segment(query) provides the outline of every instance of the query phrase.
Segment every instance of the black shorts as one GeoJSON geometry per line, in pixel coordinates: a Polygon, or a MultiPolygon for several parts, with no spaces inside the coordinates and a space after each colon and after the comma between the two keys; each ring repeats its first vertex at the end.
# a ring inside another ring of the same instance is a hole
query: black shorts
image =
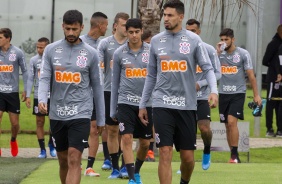
{"type": "Polygon", "coordinates": [[[94,99],[93,97],[93,109],[91,119],[91,121],[95,121],[96,119],[96,112],[94,99]]]}
{"type": "Polygon", "coordinates": [[[10,93],[0,93],[0,111],[2,111],[11,112],[16,114],[20,114],[20,102],[19,93],[17,92],[14,92],[10,93]]]}
{"type": "Polygon", "coordinates": [[[244,120],[244,107],[245,97],[245,93],[240,93],[236,94],[219,94],[219,106],[220,122],[224,123],[228,123],[227,122],[228,115],[231,115],[239,119],[244,120]]]}
{"type": "Polygon", "coordinates": [[[49,115],[50,105],[50,99],[48,99],[47,106],[47,110],[48,108],[47,114],[43,114],[39,112],[38,107],[38,99],[35,99],[34,97],[33,104],[33,113],[31,114],[38,116],[48,116],[49,115]]]}
{"type": "Polygon", "coordinates": [[[211,121],[210,115],[211,113],[209,105],[208,100],[197,100],[197,113],[196,111],[197,117],[197,121],[202,120],[209,120],[211,121]]]}
{"type": "Polygon", "coordinates": [[[80,119],[76,119],[64,121],[58,120],[50,120],[50,125],[52,136],[53,142],[56,149],[59,152],[63,151],[68,150],[69,147],[73,147],[77,149],[82,152],[83,152],[84,148],[88,148],[88,139],[90,131],[90,119],[84,118],[80,119]]]}
{"type": "Polygon", "coordinates": [[[139,112],[139,108],[140,107],[131,105],[123,104],[118,104],[118,112],[117,116],[119,123],[119,127],[120,133],[121,135],[128,134],[133,134],[133,137],[136,138],[150,139],[153,137],[152,132],[153,121],[152,120],[152,108],[145,108],[147,109],[148,117],[149,124],[147,126],[143,125],[138,116],[139,112]]]}
{"type": "Polygon", "coordinates": [[[163,108],[153,108],[153,119],[155,131],[155,141],[157,147],[170,146],[174,144],[177,151],[182,150],[196,150],[196,131],[195,133],[196,127],[196,111],[192,110],[182,110],[163,108]]]}
{"type": "Polygon", "coordinates": [[[107,91],[104,91],[105,107],[105,124],[108,125],[119,125],[119,123],[112,120],[112,118],[110,116],[110,106],[111,96],[111,92],[107,91]]]}

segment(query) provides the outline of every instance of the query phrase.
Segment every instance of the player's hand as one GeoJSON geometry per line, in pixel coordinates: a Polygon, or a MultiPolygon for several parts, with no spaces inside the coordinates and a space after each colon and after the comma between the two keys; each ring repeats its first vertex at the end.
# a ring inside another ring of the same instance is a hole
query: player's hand
{"type": "Polygon", "coordinates": [[[27,108],[31,108],[30,98],[28,97],[27,97],[25,102],[27,107],[27,108]]]}
{"type": "Polygon", "coordinates": [[[141,119],[142,124],[146,126],[147,126],[148,122],[149,124],[148,120],[148,116],[146,108],[142,109],[139,109],[139,116],[138,114],[140,121],[141,119]]]}
{"type": "Polygon", "coordinates": [[[40,113],[43,114],[47,114],[48,113],[47,104],[45,104],[41,102],[41,103],[38,104],[38,108],[40,113]]]}
{"type": "Polygon", "coordinates": [[[214,93],[211,93],[208,98],[208,102],[210,106],[210,108],[216,108],[218,104],[218,95],[214,93]]]}
{"type": "Polygon", "coordinates": [[[196,83],[196,91],[199,91],[200,89],[200,87],[198,83],[196,83]]]}
{"type": "Polygon", "coordinates": [[[112,119],[115,123],[116,122],[118,121],[116,117],[112,117],[112,119]]]}
{"type": "Polygon", "coordinates": [[[25,102],[26,100],[26,91],[23,91],[21,96],[22,102],[25,102]]]}
{"type": "Polygon", "coordinates": [[[226,43],[222,41],[218,43],[217,42],[216,49],[218,56],[223,50],[221,48],[222,45],[226,43]]]}
{"type": "Polygon", "coordinates": [[[258,95],[253,97],[255,98],[253,99],[256,104],[261,105],[262,104],[262,100],[260,96],[258,95]]]}
{"type": "Polygon", "coordinates": [[[98,135],[101,135],[102,132],[105,128],[105,126],[97,126],[97,131],[98,135]]]}
{"type": "Polygon", "coordinates": [[[282,75],[280,74],[277,75],[277,80],[274,82],[280,82],[282,79],[282,75]]]}

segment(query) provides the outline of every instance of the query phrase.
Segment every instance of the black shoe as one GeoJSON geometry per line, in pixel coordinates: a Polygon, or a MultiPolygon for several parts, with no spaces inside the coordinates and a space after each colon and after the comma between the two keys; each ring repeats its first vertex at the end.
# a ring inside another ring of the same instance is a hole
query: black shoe
{"type": "MultiPolygon", "coordinates": [[[[267,131],[266,136],[267,137],[275,137],[275,133],[274,133],[273,129],[271,129],[267,131]]],[[[277,133],[280,132],[281,133],[279,130],[277,133]]]]}
{"type": "Polygon", "coordinates": [[[277,137],[282,138],[282,131],[277,131],[276,136],[277,137]]]}

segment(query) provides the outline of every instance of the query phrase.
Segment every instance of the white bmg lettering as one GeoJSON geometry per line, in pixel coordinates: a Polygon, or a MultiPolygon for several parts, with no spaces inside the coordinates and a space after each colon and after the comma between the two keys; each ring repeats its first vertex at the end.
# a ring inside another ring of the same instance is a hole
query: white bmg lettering
{"type": "Polygon", "coordinates": [[[175,106],[185,106],[185,97],[179,97],[173,96],[169,97],[165,95],[163,97],[164,104],[175,106]]]}
{"type": "Polygon", "coordinates": [[[61,107],[57,105],[57,112],[58,116],[64,117],[67,116],[72,116],[78,114],[78,106],[73,106],[75,105],[71,106],[67,106],[61,107]]]}

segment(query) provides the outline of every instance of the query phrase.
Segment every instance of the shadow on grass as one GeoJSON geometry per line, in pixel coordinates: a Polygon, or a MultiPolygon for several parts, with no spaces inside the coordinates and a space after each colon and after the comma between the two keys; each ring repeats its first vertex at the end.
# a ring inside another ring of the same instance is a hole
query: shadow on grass
{"type": "Polygon", "coordinates": [[[17,184],[21,182],[21,180],[28,176],[33,170],[37,169],[40,165],[46,161],[46,159],[28,158],[0,158],[0,184],[17,184]]]}

